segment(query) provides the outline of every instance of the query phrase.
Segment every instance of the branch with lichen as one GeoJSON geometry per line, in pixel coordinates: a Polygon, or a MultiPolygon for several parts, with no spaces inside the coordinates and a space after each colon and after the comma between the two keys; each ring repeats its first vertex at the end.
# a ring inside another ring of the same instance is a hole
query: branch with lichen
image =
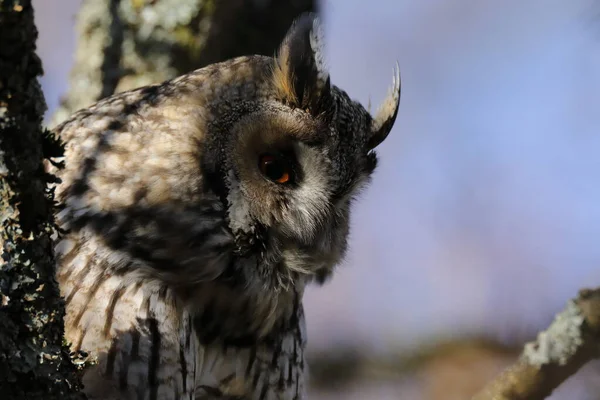
{"type": "Polygon", "coordinates": [[[565,309],[557,314],[552,324],[544,331],[540,333],[535,341],[526,344],[517,362],[506,370],[479,393],[474,396],[471,400],[535,400],[547,398],[556,388],[588,362],[600,356],[600,288],[592,290],[581,290],[577,297],[569,301],[565,309]]]}

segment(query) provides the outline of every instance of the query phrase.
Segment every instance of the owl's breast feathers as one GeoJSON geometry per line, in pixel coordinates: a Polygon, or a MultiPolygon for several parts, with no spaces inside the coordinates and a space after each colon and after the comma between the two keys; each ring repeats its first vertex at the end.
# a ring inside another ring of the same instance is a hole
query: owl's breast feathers
{"type": "Polygon", "coordinates": [[[287,302],[276,304],[250,297],[238,288],[210,284],[198,285],[196,293],[186,292],[140,273],[132,267],[126,270],[121,259],[102,243],[102,239],[94,235],[66,237],[57,247],[59,267],[57,276],[67,309],[65,324],[66,337],[74,351],[84,350],[99,362],[83,378],[89,398],[174,399],[187,398],[193,392],[199,400],[224,396],[273,399],[293,398],[303,392],[305,334],[304,317],[299,294],[293,295],[287,303],[291,306],[284,309],[276,309],[287,302]],[[185,300],[186,296],[195,296],[193,303],[185,300]],[[273,325],[266,329],[267,322],[273,325]]]}

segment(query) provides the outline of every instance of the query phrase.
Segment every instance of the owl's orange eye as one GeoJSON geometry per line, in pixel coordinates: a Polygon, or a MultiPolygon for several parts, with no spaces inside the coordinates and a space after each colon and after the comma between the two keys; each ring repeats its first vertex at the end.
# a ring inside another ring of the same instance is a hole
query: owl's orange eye
{"type": "Polygon", "coordinates": [[[281,184],[286,183],[290,181],[292,172],[289,163],[282,157],[270,154],[264,154],[259,157],[259,167],[263,175],[272,181],[281,184]]]}

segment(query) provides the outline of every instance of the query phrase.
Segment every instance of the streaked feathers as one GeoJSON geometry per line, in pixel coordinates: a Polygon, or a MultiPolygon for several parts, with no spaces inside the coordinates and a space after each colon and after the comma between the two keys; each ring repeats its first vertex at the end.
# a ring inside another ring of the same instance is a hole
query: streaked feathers
{"type": "Polygon", "coordinates": [[[90,399],[152,400],[187,399],[301,400],[305,393],[305,330],[302,298],[306,284],[324,281],[343,258],[347,247],[351,202],[357,192],[366,185],[377,164],[373,147],[385,139],[396,118],[400,89],[398,71],[390,94],[374,120],[364,107],[350,98],[344,91],[332,85],[325,63],[321,26],[314,14],[305,14],[291,27],[275,58],[249,55],[212,65],[163,83],[117,94],[77,112],[54,130],[66,142],[65,168],[55,172],[62,180],[55,190],[61,207],[56,220],[66,232],[56,244],[57,278],[66,303],[65,332],[73,350],[84,350],[99,362],[84,375],[85,392],[90,399]],[[279,185],[265,177],[256,164],[260,155],[273,152],[283,155],[297,178],[288,185],[279,185]]]}

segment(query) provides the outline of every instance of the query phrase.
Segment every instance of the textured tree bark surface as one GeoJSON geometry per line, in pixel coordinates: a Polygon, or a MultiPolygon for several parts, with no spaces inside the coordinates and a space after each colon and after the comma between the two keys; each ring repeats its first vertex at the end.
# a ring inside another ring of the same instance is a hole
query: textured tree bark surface
{"type": "Polygon", "coordinates": [[[43,158],[62,154],[62,146],[40,127],[46,106],[37,78],[42,72],[41,62],[35,52],[36,31],[31,0],[0,0],[0,240],[2,260],[0,264],[0,399],[83,399],[77,392],[80,385],[76,367],[71,361],[67,347],[63,343],[63,323],[64,307],[54,276],[54,264],[51,237],[55,232],[52,215],[53,205],[52,193],[47,190],[47,183],[53,177],[44,173],[43,158]]]}
{"type": "Polygon", "coordinates": [[[301,12],[316,11],[316,0],[109,0],[105,1],[85,0],[77,17],[77,47],[74,66],[71,73],[70,88],[53,117],[51,127],[61,122],[73,112],[114,93],[163,81],[207,65],[237,56],[253,54],[272,55],[292,22],[301,12]]]}

